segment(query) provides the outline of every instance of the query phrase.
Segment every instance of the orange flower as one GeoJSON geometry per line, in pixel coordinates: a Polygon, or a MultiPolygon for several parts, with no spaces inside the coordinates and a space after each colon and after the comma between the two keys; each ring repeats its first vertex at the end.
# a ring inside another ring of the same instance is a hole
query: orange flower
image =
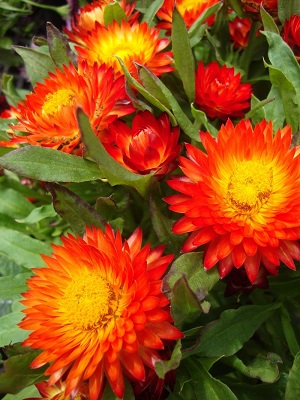
{"type": "Polygon", "coordinates": [[[300,16],[298,15],[293,15],[289,20],[285,21],[284,26],[283,38],[286,43],[290,46],[293,51],[295,56],[298,60],[299,62],[300,58],[300,16]]]}
{"type": "Polygon", "coordinates": [[[235,75],[233,67],[229,68],[224,65],[220,67],[217,62],[212,62],[205,67],[203,62],[199,62],[195,77],[196,89],[195,103],[211,118],[218,118],[225,120],[229,117],[242,117],[249,108],[252,89],[250,83],[241,83],[240,73],[235,75]]]}
{"type": "Polygon", "coordinates": [[[127,68],[132,74],[137,75],[137,71],[134,62],[144,65],[153,72],[157,76],[163,73],[172,71],[174,67],[171,67],[172,58],[172,52],[160,52],[168,46],[169,40],[165,38],[159,39],[160,32],[158,29],[150,28],[146,22],[131,24],[122,20],[121,26],[116,22],[106,28],[100,24],[96,24],[95,29],[82,37],[86,47],[77,46],[76,49],[81,59],[85,59],[91,65],[95,62],[100,64],[104,63],[108,66],[112,66],[117,75],[123,75],[123,71],[116,56],[122,59],[127,68]]]}
{"type": "Polygon", "coordinates": [[[133,112],[134,108],[126,98],[123,78],[114,79],[113,70],[103,65],[99,68],[95,63],[91,68],[83,60],[79,65],[78,70],[72,65],[64,66],[63,71],[56,69],[55,73],[50,73],[48,78],[42,83],[37,83],[34,92],[27,96],[25,101],[20,103],[15,112],[20,123],[11,128],[27,133],[27,136],[16,136],[14,141],[18,143],[28,143],[56,149],[69,153],[78,148],[81,141],[76,115],[77,106],[81,106],[90,119],[91,124],[97,134],[117,118],[133,112]]]}
{"type": "MultiPolygon", "coordinates": [[[[176,0],[176,6],[179,12],[183,18],[186,24],[187,28],[190,28],[192,25],[205,10],[217,3],[221,0],[193,0],[195,1],[187,0],[176,0]]],[[[175,5],[175,0],[164,0],[163,4],[159,11],[157,12],[157,16],[163,20],[157,26],[162,29],[169,31],[171,31],[172,25],[172,18],[173,12],[175,5]]],[[[214,15],[205,21],[209,26],[213,24],[214,20],[214,15]]]]}
{"type": "Polygon", "coordinates": [[[182,147],[178,144],[178,140],[180,131],[179,126],[171,128],[169,118],[165,112],[157,119],[148,111],[137,113],[132,122],[132,129],[124,123],[120,121],[116,121],[109,126],[105,135],[100,138],[109,154],[131,171],[140,174],[147,174],[154,170],[156,176],[162,178],[177,167],[175,160],[182,147]]]}
{"type": "Polygon", "coordinates": [[[102,397],[105,376],[116,396],[122,398],[124,394],[123,372],[130,381],[145,379],[145,366],[153,368],[156,361],[160,359],[159,351],[165,348],[164,340],[176,340],[182,338],[182,333],[170,323],[171,319],[168,300],[161,290],[162,283],[161,278],[171,262],[173,255],[162,256],[164,249],[163,244],[150,251],[150,243],[142,248],[142,231],[138,228],[124,243],[119,232],[115,234],[108,224],[104,232],[95,228],[87,228],[84,238],[70,236],[62,238],[63,245],[53,245],[54,252],[52,257],[42,256],[48,267],[34,269],[35,275],[28,282],[29,290],[23,295],[26,299],[21,302],[27,307],[23,312],[27,315],[20,324],[21,328],[32,331],[22,345],[37,349],[42,349],[42,353],[31,363],[32,369],[51,363],[44,375],[50,375],[48,385],[53,386],[64,376],[66,395],[76,396],[83,383],[89,385],[89,400],[97,400],[102,397]]]}
{"type": "Polygon", "coordinates": [[[249,120],[242,120],[234,127],[229,119],[220,129],[217,139],[213,139],[210,134],[202,134],[202,141],[207,154],[189,144],[186,144],[188,159],[181,157],[180,165],[185,176],[169,181],[169,185],[180,193],[166,198],[171,210],[185,214],[173,227],[173,231],[178,234],[192,232],[183,247],[182,251],[189,252],[206,243],[203,266],[208,270],[218,263],[221,278],[225,277],[233,267],[238,268],[244,266],[251,283],[255,283],[261,263],[270,274],[276,275],[281,261],[291,269],[295,269],[293,259],[300,260],[300,246],[298,242],[300,235],[300,159],[295,148],[291,148],[291,128],[287,126],[273,135],[271,122],[263,121],[252,128],[249,120]]]}
{"type": "MultiPolygon", "coordinates": [[[[57,385],[49,386],[48,386],[47,382],[43,381],[36,384],[35,385],[39,392],[42,397],[40,398],[28,398],[24,400],[41,400],[45,399],[50,400],[72,400],[70,396],[65,394],[66,384],[63,382],[59,381],[55,384],[57,385]]],[[[88,398],[88,393],[86,389],[86,387],[82,388],[81,388],[79,393],[75,396],[74,400],[87,400],[88,398]]]]}
{"type": "MultiPolygon", "coordinates": [[[[79,13],[75,17],[71,23],[72,30],[70,31],[65,28],[64,30],[72,41],[79,44],[84,45],[84,42],[82,38],[84,36],[95,28],[96,23],[104,25],[104,13],[106,6],[112,1],[108,0],[97,0],[92,3],[80,8],[79,13]]],[[[121,0],[118,4],[122,7],[129,22],[132,23],[137,20],[139,16],[139,12],[133,12],[135,9],[135,3],[127,3],[126,0],[121,0]]]]}
{"type": "Polygon", "coordinates": [[[230,38],[234,43],[234,47],[237,48],[244,48],[248,46],[249,33],[251,29],[251,22],[248,18],[244,18],[236,17],[232,20],[229,20],[229,28],[230,38]]]}

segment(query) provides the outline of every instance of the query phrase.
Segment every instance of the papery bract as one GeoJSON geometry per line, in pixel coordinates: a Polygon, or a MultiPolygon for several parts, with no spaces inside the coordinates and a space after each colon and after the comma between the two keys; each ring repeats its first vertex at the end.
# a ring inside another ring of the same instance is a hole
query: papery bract
{"type": "Polygon", "coordinates": [[[169,185],[181,193],[166,198],[171,210],[185,215],[173,225],[173,232],[179,234],[191,232],[182,249],[185,252],[192,251],[205,243],[204,266],[209,269],[218,264],[221,279],[225,277],[232,269],[244,266],[251,284],[256,281],[261,263],[270,274],[276,275],[281,261],[291,269],[295,269],[293,258],[300,261],[300,246],[298,241],[300,234],[300,157],[295,148],[291,148],[291,128],[287,126],[279,130],[273,138],[272,123],[264,121],[256,125],[253,129],[249,120],[242,120],[235,127],[229,119],[220,129],[217,139],[213,139],[209,133],[201,135],[203,145],[206,149],[207,154],[191,145],[186,144],[188,158],[180,157],[180,167],[185,175],[168,181],[169,185]]]}
{"type": "MultiPolygon", "coordinates": [[[[176,2],[176,7],[183,18],[187,27],[190,28],[200,15],[207,9],[217,3],[221,0],[197,0],[193,1],[187,0],[177,0],[175,3],[175,0],[164,0],[163,4],[159,11],[157,12],[157,16],[162,20],[157,25],[159,28],[164,29],[170,32],[172,28],[172,17],[174,8],[176,2]]],[[[205,21],[209,26],[213,24],[214,20],[214,16],[211,16],[205,21]]]]}
{"type": "Polygon", "coordinates": [[[235,17],[234,19],[229,21],[229,28],[230,38],[233,43],[235,48],[244,48],[248,45],[249,33],[250,32],[252,23],[251,23],[250,19],[246,18],[235,17]]]}
{"type": "Polygon", "coordinates": [[[93,129],[98,134],[117,118],[129,114],[135,110],[125,93],[123,77],[115,78],[112,68],[108,68],[103,64],[100,68],[96,63],[91,66],[81,60],[77,70],[74,65],[64,66],[63,70],[56,69],[55,73],[50,73],[48,78],[42,83],[37,83],[33,93],[27,95],[25,100],[19,104],[14,111],[19,121],[17,125],[11,126],[15,130],[25,132],[26,136],[15,136],[13,143],[28,143],[60,150],[69,153],[75,150],[79,150],[81,139],[76,114],[79,105],[88,116],[93,129]]]}
{"type": "Polygon", "coordinates": [[[284,25],[283,38],[286,43],[290,46],[293,51],[295,56],[298,60],[299,62],[300,58],[300,16],[298,15],[293,15],[289,20],[285,21],[284,25]]]}
{"type": "MultiPolygon", "coordinates": [[[[66,383],[59,381],[54,385],[50,387],[47,382],[43,381],[44,382],[40,382],[35,385],[39,392],[42,397],[36,398],[27,398],[23,400],[41,400],[45,399],[50,400],[72,400],[70,395],[66,395],[65,391],[66,387],[66,383]]],[[[86,385],[83,386],[85,387],[81,388],[79,394],[78,392],[74,400],[87,400],[89,399],[86,385]]]]}
{"type": "Polygon", "coordinates": [[[96,23],[95,29],[82,36],[83,46],[76,46],[79,55],[79,59],[83,59],[92,65],[96,62],[100,64],[104,63],[108,66],[112,66],[117,75],[123,75],[123,71],[117,58],[121,58],[130,73],[137,76],[137,70],[134,62],[144,65],[153,73],[158,76],[163,73],[172,71],[174,69],[171,65],[172,61],[172,51],[161,52],[170,44],[168,39],[159,37],[160,33],[159,29],[149,27],[146,22],[129,24],[131,23],[122,20],[120,26],[115,20],[112,24],[106,27],[96,23]]]}
{"type": "Polygon", "coordinates": [[[31,364],[32,369],[51,363],[44,375],[50,376],[48,384],[53,385],[63,377],[66,384],[65,394],[75,396],[85,382],[89,385],[89,400],[98,400],[102,395],[106,378],[116,396],[122,398],[124,394],[124,384],[123,373],[131,380],[146,380],[145,367],[153,368],[156,361],[160,359],[159,351],[165,348],[164,340],[176,340],[182,337],[182,333],[171,324],[169,301],[161,289],[162,283],[161,279],[174,255],[163,256],[164,244],[151,250],[149,243],[142,248],[142,231],[138,227],[128,240],[123,241],[119,231],[115,233],[108,224],[104,232],[95,228],[87,228],[84,238],[70,236],[62,238],[63,245],[53,245],[53,256],[43,256],[46,267],[33,270],[35,274],[28,282],[29,290],[23,294],[26,316],[20,324],[21,328],[32,331],[23,344],[43,351],[31,364]]]}
{"type": "Polygon", "coordinates": [[[169,118],[165,112],[156,119],[148,110],[137,114],[133,119],[131,128],[121,121],[116,121],[110,125],[104,135],[102,135],[101,140],[109,154],[131,171],[140,174],[147,174],[154,171],[155,177],[162,178],[168,173],[174,170],[177,166],[176,159],[181,149],[181,145],[178,144],[180,130],[178,126],[171,128],[169,118]]]}
{"type": "Polygon", "coordinates": [[[241,83],[241,78],[240,73],[235,74],[234,67],[229,68],[225,65],[221,66],[216,62],[212,62],[206,66],[200,61],[197,68],[195,78],[196,89],[195,102],[199,107],[203,111],[211,118],[218,118],[225,120],[229,117],[240,117],[244,116],[245,112],[249,110],[250,106],[250,100],[252,91],[251,84],[247,83],[241,83]]]}

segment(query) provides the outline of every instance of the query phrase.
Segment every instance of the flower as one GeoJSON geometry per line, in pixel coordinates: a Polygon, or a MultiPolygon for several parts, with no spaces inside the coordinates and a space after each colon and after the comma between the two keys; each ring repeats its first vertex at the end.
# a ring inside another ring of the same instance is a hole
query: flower
{"type": "Polygon", "coordinates": [[[164,113],[156,119],[149,111],[144,111],[138,113],[133,119],[131,128],[123,122],[117,120],[109,126],[105,135],[100,138],[109,154],[128,169],[139,174],[147,174],[154,170],[156,176],[162,178],[177,167],[175,160],[181,150],[181,146],[178,141],[180,130],[178,126],[171,128],[169,119],[166,113],[164,113]]]}
{"type": "Polygon", "coordinates": [[[248,13],[252,18],[257,19],[261,19],[260,12],[260,6],[261,6],[273,17],[277,19],[278,15],[278,0],[241,0],[242,6],[244,11],[248,13]]]}
{"type": "MultiPolygon", "coordinates": [[[[65,394],[66,384],[63,382],[59,381],[55,384],[57,385],[50,386],[49,387],[47,383],[48,382],[44,381],[36,384],[35,385],[39,392],[42,397],[40,398],[28,398],[24,400],[41,400],[45,399],[50,400],[71,400],[70,396],[65,394]]],[[[75,396],[74,400],[87,400],[88,398],[88,393],[85,386],[81,388],[79,393],[75,396]]]]}
{"type": "Polygon", "coordinates": [[[178,234],[191,232],[181,251],[189,252],[206,243],[203,266],[208,270],[218,263],[221,278],[225,277],[232,269],[244,266],[250,282],[255,282],[261,263],[271,275],[276,275],[281,261],[291,269],[295,269],[293,259],[300,260],[300,246],[297,240],[300,238],[300,157],[295,148],[291,148],[291,128],[287,126],[278,130],[274,138],[272,130],[272,122],[261,121],[253,128],[248,120],[242,120],[235,127],[229,119],[220,129],[217,139],[213,139],[209,133],[201,135],[207,154],[190,144],[186,144],[188,159],[181,157],[179,161],[184,177],[176,177],[168,182],[171,187],[181,193],[166,198],[171,210],[185,215],[173,225],[173,232],[178,234]]]}
{"type": "Polygon", "coordinates": [[[159,350],[164,349],[164,340],[175,340],[182,337],[182,333],[172,324],[169,308],[169,301],[161,290],[162,283],[161,278],[171,262],[173,255],[162,256],[165,246],[161,245],[151,250],[149,243],[142,248],[142,231],[138,227],[128,240],[123,241],[119,230],[115,233],[108,224],[104,232],[96,228],[87,228],[84,238],[70,236],[62,238],[63,245],[53,245],[53,256],[43,256],[46,267],[33,270],[35,274],[28,282],[29,290],[23,294],[26,316],[20,324],[21,328],[32,331],[22,345],[43,351],[31,364],[33,369],[51,363],[44,375],[50,375],[48,383],[51,387],[65,375],[66,395],[75,396],[84,382],[89,385],[89,400],[98,400],[103,393],[105,376],[116,396],[122,398],[124,394],[123,371],[129,380],[145,380],[145,365],[153,369],[156,361],[160,359],[159,350]]]}
{"type": "MultiPolygon", "coordinates": [[[[96,24],[104,25],[104,13],[106,6],[112,1],[108,0],[97,0],[92,3],[84,6],[79,9],[79,14],[75,15],[75,17],[71,23],[72,30],[64,29],[67,34],[72,41],[79,44],[84,45],[82,38],[86,33],[90,32],[95,28],[96,24]]],[[[137,20],[140,12],[135,12],[135,3],[127,3],[126,0],[122,0],[118,3],[124,11],[128,21],[132,23],[137,20]]]]}
{"type": "Polygon", "coordinates": [[[269,286],[268,279],[267,280],[269,274],[264,267],[261,267],[258,273],[256,280],[252,283],[250,282],[244,267],[237,269],[232,269],[226,278],[226,288],[224,294],[225,297],[243,293],[247,295],[251,294],[253,290],[257,288],[264,289],[268,289],[269,286]]]}
{"type": "Polygon", "coordinates": [[[27,143],[49,147],[68,153],[78,149],[81,145],[81,139],[75,111],[80,105],[89,117],[92,126],[96,134],[117,118],[129,114],[135,110],[126,97],[123,78],[115,78],[113,70],[104,65],[100,67],[95,64],[91,67],[82,60],[77,69],[72,65],[64,66],[63,70],[56,69],[54,73],[50,73],[48,78],[42,83],[37,83],[33,93],[27,95],[25,101],[21,102],[15,110],[19,123],[11,127],[15,130],[25,132],[27,136],[16,136],[12,141],[19,143],[27,143]]]}
{"type": "Polygon", "coordinates": [[[112,66],[117,75],[123,75],[123,71],[118,61],[117,57],[121,58],[131,74],[137,75],[136,67],[134,62],[144,65],[149,69],[157,76],[163,73],[172,71],[173,67],[171,66],[172,58],[172,51],[160,52],[168,46],[169,40],[165,38],[159,38],[160,30],[155,28],[150,28],[146,22],[131,24],[123,20],[120,25],[115,21],[110,26],[106,27],[96,23],[95,29],[84,35],[82,33],[82,39],[85,43],[84,47],[80,46],[75,46],[80,58],[86,60],[91,66],[95,62],[101,64],[105,63],[108,66],[112,66]]]}
{"type": "Polygon", "coordinates": [[[251,90],[251,84],[247,83],[241,83],[241,78],[240,73],[235,75],[233,67],[229,68],[224,64],[221,68],[217,62],[212,62],[205,67],[201,60],[196,71],[195,80],[196,89],[195,102],[210,118],[218,118],[225,120],[229,117],[242,117],[250,107],[251,90]]]}
{"type": "MultiPolygon", "coordinates": [[[[219,0],[197,0],[193,1],[187,0],[176,0],[176,6],[179,12],[183,18],[187,27],[190,28],[194,22],[199,18],[202,13],[215,4],[221,1],[219,0]]],[[[159,22],[157,26],[170,32],[172,27],[172,18],[173,12],[175,5],[175,0],[165,0],[162,6],[157,13],[157,16],[164,21],[159,22]]],[[[209,26],[213,24],[214,20],[214,16],[213,16],[206,19],[205,23],[206,22],[209,26]]]]}
{"type": "Polygon", "coordinates": [[[285,21],[284,25],[283,38],[286,43],[290,46],[293,51],[295,56],[298,60],[299,62],[300,58],[300,16],[298,15],[293,15],[290,19],[285,21]]]}
{"type": "Polygon", "coordinates": [[[248,46],[249,33],[251,29],[251,24],[252,26],[250,19],[246,18],[235,17],[233,20],[229,20],[229,28],[230,38],[233,43],[235,48],[244,48],[248,46]]]}

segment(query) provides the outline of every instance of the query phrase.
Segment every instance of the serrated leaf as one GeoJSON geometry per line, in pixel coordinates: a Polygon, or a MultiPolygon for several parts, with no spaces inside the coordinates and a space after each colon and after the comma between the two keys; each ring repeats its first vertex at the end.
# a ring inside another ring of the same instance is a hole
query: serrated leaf
{"type": "Polygon", "coordinates": [[[30,369],[30,363],[38,356],[40,352],[36,350],[29,349],[28,353],[15,356],[10,358],[4,362],[4,370],[5,372],[0,375],[0,393],[8,393],[15,394],[19,392],[24,388],[45,379],[44,375],[43,375],[48,366],[47,365],[43,367],[36,369],[30,369]]]}
{"type": "Polygon", "coordinates": [[[50,55],[46,54],[34,49],[18,46],[13,46],[13,48],[22,58],[24,62],[26,70],[32,85],[35,86],[36,83],[44,80],[49,74],[49,72],[53,72],[55,69],[55,65],[50,55]]]}
{"type": "Polygon", "coordinates": [[[289,372],[285,395],[285,400],[295,400],[300,398],[300,352],[296,354],[293,365],[289,372]]]}
{"type": "Polygon", "coordinates": [[[121,6],[117,3],[112,3],[114,4],[107,4],[104,9],[103,20],[104,18],[104,24],[106,27],[111,24],[115,21],[120,24],[122,20],[128,21],[125,12],[121,6]]]}
{"type": "Polygon", "coordinates": [[[0,158],[0,165],[5,168],[23,176],[29,177],[35,179],[50,182],[58,181],[63,182],[81,182],[90,181],[103,178],[103,174],[100,170],[97,164],[79,157],[51,149],[37,146],[26,146],[24,147],[13,151],[1,157],[0,158]]]}
{"type": "Polygon", "coordinates": [[[207,357],[230,356],[234,354],[243,347],[243,344],[250,339],[263,322],[269,318],[275,310],[281,306],[280,302],[272,304],[263,306],[253,305],[242,306],[235,310],[231,309],[228,309],[223,312],[219,320],[214,321],[203,328],[198,345],[190,350],[186,350],[184,356],[189,356],[193,354],[197,354],[203,357],[207,357]]]}
{"type": "Polygon", "coordinates": [[[15,262],[19,265],[29,268],[43,266],[43,262],[39,254],[51,254],[51,247],[50,245],[11,229],[0,227],[0,255],[4,255],[15,262]]]}
{"type": "Polygon", "coordinates": [[[68,221],[73,231],[77,234],[82,236],[86,229],[86,226],[94,226],[103,229],[105,228],[105,222],[102,218],[100,214],[91,206],[74,193],[65,187],[62,186],[55,183],[48,183],[47,186],[48,190],[51,192],[53,199],[53,205],[57,213],[63,218],[68,221]]]}
{"type": "Polygon", "coordinates": [[[195,63],[185,22],[183,18],[176,8],[175,8],[173,12],[172,21],[172,48],[174,56],[175,66],[177,70],[182,81],[185,92],[188,98],[190,103],[194,101],[195,95],[195,63]]]}
{"type": "Polygon", "coordinates": [[[26,291],[27,287],[26,284],[26,280],[33,274],[29,273],[22,273],[14,276],[10,276],[0,277],[0,299],[5,300],[21,299],[21,293],[25,291],[26,291]]]}
{"type": "Polygon", "coordinates": [[[78,109],[77,115],[78,119],[78,122],[83,141],[91,158],[98,162],[103,173],[112,186],[119,185],[126,185],[134,187],[142,196],[147,196],[148,193],[151,187],[156,181],[152,173],[145,175],[139,175],[129,171],[108,154],[101,142],[94,133],[90,125],[88,118],[81,109],[78,109]]]}
{"type": "Polygon", "coordinates": [[[75,53],[71,49],[69,43],[63,34],[53,25],[49,22],[47,22],[47,40],[49,47],[50,56],[57,67],[62,68],[64,64],[67,66],[71,63],[77,66],[77,59],[75,53]]]}

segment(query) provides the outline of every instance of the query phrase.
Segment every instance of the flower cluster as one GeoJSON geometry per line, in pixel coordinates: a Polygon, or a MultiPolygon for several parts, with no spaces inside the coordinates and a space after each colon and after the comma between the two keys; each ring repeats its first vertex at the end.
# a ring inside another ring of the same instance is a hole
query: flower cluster
{"type": "Polygon", "coordinates": [[[16,336],[22,348],[6,340],[3,349],[4,378],[19,373],[13,357],[21,357],[23,380],[15,389],[10,382],[5,388],[0,374],[0,393],[21,392],[26,400],[106,400],[113,397],[142,399],[209,398],[212,386],[216,398],[234,400],[248,390],[256,397],[264,383],[275,385],[273,397],[286,385],[285,399],[293,399],[293,375],[299,364],[291,365],[291,359],[300,353],[296,339],[300,326],[292,327],[291,320],[298,321],[299,307],[289,302],[289,295],[299,298],[300,222],[300,14],[299,6],[285,0],[168,0],[151,2],[122,0],[68,1],[61,30],[48,22],[46,38],[36,37],[31,47],[14,47],[26,66],[20,71],[32,83],[30,87],[15,88],[10,77],[3,75],[0,116],[0,224],[5,243],[0,245],[5,267],[0,266],[0,288],[9,287],[2,298],[17,299],[21,314],[16,336]],[[280,382],[277,364],[282,361],[287,364],[280,382]],[[263,384],[248,385],[253,376],[263,384]],[[227,368],[209,369],[216,363],[227,368]],[[287,384],[288,368],[293,372],[287,384]],[[8,268],[15,272],[4,276],[8,268]],[[255,331],[259,340],[255,348],[255,331]]]}

